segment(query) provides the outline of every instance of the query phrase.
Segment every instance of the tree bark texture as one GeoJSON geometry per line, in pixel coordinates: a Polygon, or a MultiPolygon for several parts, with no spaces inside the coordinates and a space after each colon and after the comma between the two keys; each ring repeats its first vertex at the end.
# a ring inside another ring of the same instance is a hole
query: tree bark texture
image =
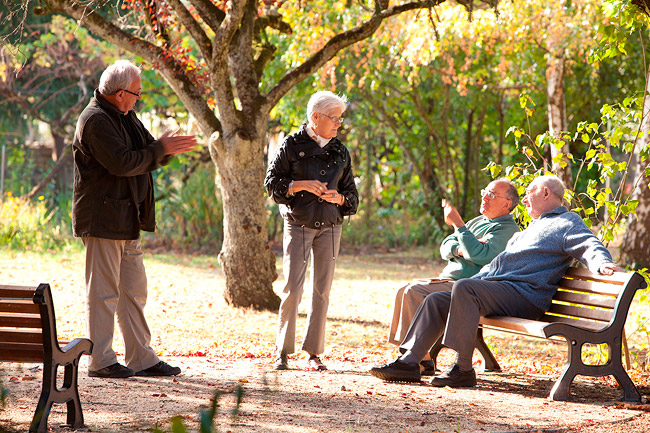
{"type": "MultiPolygon", "coordinates": [[[[549,130],[553,136],[557,136],[562,133],[567,131],[566,105],[565,102],[564,83],[565,59],[560,56],[556,56],[551,53],[548,54],[546,76],[547,74],[547,99],[549,130]]],[[[564,168],[559,161],[555,161],[556,157],[561,154],[568,155],[570,151],[568,143],[566,143],[559,149],[552,145],[550,149],[551,156],[553,160],[552,166],[553,170],[567,186],[572,185],[572,180],[570,160],[566,155],[561,158],[566,164],[564,168]]]]}
{"type": "Polygon", "coordinates": [[[220,155],[215,160],[224,210],[224,241],[219,257],[226,279],[225,299],[230,304],[238,306],[275,310],[279,307],[280,300],[270,288],[277,277],[275,266],[275,258],[268,245],[267,219],[264,195],[260,193],[263,184],[265,172],[263,149],[264,149],[264,137],[251,137],[242,130],[227,138],[219,138],[217,133],[213,134],[210,145],[212,152],[220,155]]]}
{"type": "Polygon", "coordinates": [[[646,77],[646,91],[643,109],[641,131],[645,134],[638,140],[635,150],[635,165],[633,169],[635,176],[633,185],[639,184],[630,197],[639,201],[635,214],[628,218],[627,228],[621,246],[621,262],[632,266],[636,269],[645,268],[650,268],[650,176],[646,176],[645,169],[650,161],[643,161],[641,157],[642,151],[650,146],[650,69],[646,77]]]}

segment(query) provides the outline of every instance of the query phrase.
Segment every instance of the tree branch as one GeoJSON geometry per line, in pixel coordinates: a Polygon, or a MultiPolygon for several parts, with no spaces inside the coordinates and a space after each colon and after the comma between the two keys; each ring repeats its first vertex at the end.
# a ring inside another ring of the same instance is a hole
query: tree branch
{"type": "Polygon", "coordinates": [[[374,33],[384,20],[395,15],[413,10],[431,7],[445,2],[447,0],[425,0],[410,2],[383,9],[376,3],[375,11],[369,19],[358,26],[338,34],[333,37],[319,50],[308,59],[283,77],[267,94],[265,111],[269,112],[288,91],[294,86],[316,71],[335,56],[342,49],[367,38],[374,33]]]}
{"type": "Polygon", "coordinates": [[[207,104],[203,95],[184,72],[179,70],[173,58],[165,53],[163,49],[147,41],[130,34],[114,24],[108,21],[90,7],[90,9],[76,3],[64,0],[44,0],[49,7],[44,13],[59,13],[68,15],[77,20],[85,27],[98,36],[132,53],[145,59],[154,65],[158,64],[162,66],[160,72],[182,101],[195,116],[204,133],[209,136],[214,131],[221,130],[221,124],[207,104]]]}
{"type": "Polygon", "coordinates": [[[209,0],[189,0],[189,2],[196,10],[200,17],[206,25],[216,33],[226,16],[224,12],[215,5],[209,0]]]}
{"type": "Polygon", "coordinates": [[[179,0],[167,0],[176,13],[179,20],[195,40],[207,64],[211,64],[212,58],[212,43],[197,21],[192,16],[183,3],[179,0]]]}

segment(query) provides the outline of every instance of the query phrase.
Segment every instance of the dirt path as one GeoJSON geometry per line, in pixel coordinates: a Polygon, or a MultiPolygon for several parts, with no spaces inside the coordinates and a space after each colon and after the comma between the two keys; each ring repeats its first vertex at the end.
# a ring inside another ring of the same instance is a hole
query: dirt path
{"type": "MultiPolygon", "coordinates": [[[[436,389],[424,384],[387,384],[366,373],[371,366],[395,357],[396,348],[384,343],[394,289],[415,276],[435,275],[439,266],[426,255],[398,255],[341,256],[331,296],[324,361],[331,369],[323,373],[300,370],[303,361],[297,355],[290,359],[291,371],[270,372],[277,313],[232,308],[223,301],[223,277],[213,257],[158,254],[145,257],[149,281],[149,298],[146,312],[153,334],[152,346],[168,362],[182,367],[182,374],[175,378],[133,378],[125,380],[110,380],[87,377],[87,356],[81,360],[79,387],[88,432],[149,432],[155,426],[171,432],[171,418],[179,414],[190,432],[198,432],[198,412],[209,407],[216,391],[222,392],[218,417],[218,432],[346,432],[350,433],[423,432],[562,432],[613,433],[650,432],[649,413],[617,405],[617,393],[610,380],[578,379],[572,389],[576,402],[553,402],[546,399],[566,355],[565,343],[552,343],[501,334],[489,337],[505,373],[479,374],[479,385],[471,390],[436,389]],[[235,389],[241,385],[245,391],[239,415],[234,419],[230,413],[235,404],[235,389]]],[[[49,281],[53,289],[59,336],[70,339],[84,334],[83,255],[79,252],[54,253],[0,252],[0,281],[9,284],[35,284],[49,281]]],[[[0,431],[27,432],[40,391],[42,365],[0,363],[0,383],[11,391],[6,404],[0,411],[0,431]]],[[[649,374],[637,368],[629,373],[644,396],[650,395],[649,374]]],[[[65,419],[64,406],[56,405],[50,418],[50,427],[54,432],[65,419]]],[[[298,327],[302,330],[310,295],[307,291],[301,305],[298,327]]],[[[630,318],[628,336],[645,336],[635,330],[636,318],[630,318]]],[[[123,361],[123,345],[118,334],[113,344],[123,361]]],[[[440,364],[445,367],[450,361],[443,352],[440,364]]],[[[281,290],[282,276],[274,288],[281,290]]]]}
{"type": "MultiPolygon", "coordinates": [[[[80,391],[88,432],[147,432],[155,425],[168,432],[172,416],[181,416],[189,431],[198,431],[198,410],[208,408],[217,389],[223,393],[219,400],[218,427],[221,432],[533,432],[577,431],[593,433],[634,432],[650,431],[650,418],[646,412],[628,409],[616,404],[617,391],[607,385],[580,381],[574,387],[576,402],[553,402],[546,398],[552,385],[552,378],[508,373],[484,373],[479,376],[479,385],[474,389],[437,389],[424,384],[397,384],[385,383],[367,374],[367,365],[348,362],[329,362],[330,370],[326,372],[312,372],[299,369],[302,360],[290,360],[294,369],[278,373],[268,370],[268,359],[239,359],[228,362],[200,357],[166,358],[166,361],[182,367],[183,373],[175,378],[132,378],[124,380],[87,378],[85,365],[81,366],[80,391]],[[240,386],[245,390],[238,417],[232,417],[231,412],[235,405],[235,389],[240,386]]],[[[0,428],[18,432],[27,431],[40,390],[41,367],[37,365],[3,364],[2,380],[11,391],[7,404],[0,414],[0,428]]],[[[56,405],[49,419],[51,431],[62,431],[58,425],[65,421],[64,405],[56,405]]]]}

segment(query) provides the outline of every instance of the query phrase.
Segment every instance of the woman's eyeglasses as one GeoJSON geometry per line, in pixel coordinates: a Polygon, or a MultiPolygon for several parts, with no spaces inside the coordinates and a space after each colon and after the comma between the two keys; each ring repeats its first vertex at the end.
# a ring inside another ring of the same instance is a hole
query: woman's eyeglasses
{"type": "Polygon", "coordinates": [[[329,118],[332,122],[342,124],[345,120],[345,118],[331,115],[329,115],[322,113],[318,113],[324,116],[329,118]]]}

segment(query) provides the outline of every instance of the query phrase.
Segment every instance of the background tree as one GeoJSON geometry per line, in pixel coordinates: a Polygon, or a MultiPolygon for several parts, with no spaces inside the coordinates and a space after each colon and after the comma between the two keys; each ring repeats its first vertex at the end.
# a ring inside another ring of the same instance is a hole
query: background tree
{"type": "Polygon", "coordinates": [[[145,60],[156,68],[196,119],[204,136],[209,138],[209,149],[216,167],[224,208],[224,241],[219,257],[226,276],[226,300],[236,305],[275,309],[280,302],[272,290],[272,282],[276,278],[275,259],[268,248],[264,194],[261,187],[264,175],[264,151],[270,111],[289,90],[316,71],[341,50],[370,36],[386,19],[404,12],[433,6],[445,0],[400,2],[390,6],[388,1],[360,2],[320,2],[288,3],[270,0],[262,2],[255,1],[167,0],[126,0],[119,11],[103,2],[78,3],[71,0],[43,0],[39,13],[57,13],[71,16],[96,35],[145,60]],[[314,41],[319,49],[304,52],[301,61],[284,66],[276,49],[279,43],[288,43],[288,39],[314,41]]]}

